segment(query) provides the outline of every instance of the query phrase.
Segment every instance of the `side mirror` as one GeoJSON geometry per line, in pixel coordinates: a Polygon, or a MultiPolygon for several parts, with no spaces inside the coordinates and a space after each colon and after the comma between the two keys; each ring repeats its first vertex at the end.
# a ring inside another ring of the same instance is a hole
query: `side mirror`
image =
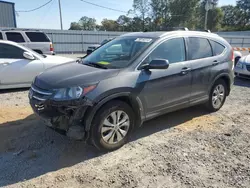
{"type": "Polygon", "coordinates": [[[35,58],[32,53],[28,52],[24,52],[23,54],[24,58],[28,59],[29,60],[35,60],[35,58]]]}
{"type": "Polygon", "coordinates": [[[154,69],[167,69],[169,66],[169,61],[164,59],[156,59],[154,60],[153,60],[148,64],[143,65],[141,68],[142,69],[147,69],[145,70],[154,69]]]}

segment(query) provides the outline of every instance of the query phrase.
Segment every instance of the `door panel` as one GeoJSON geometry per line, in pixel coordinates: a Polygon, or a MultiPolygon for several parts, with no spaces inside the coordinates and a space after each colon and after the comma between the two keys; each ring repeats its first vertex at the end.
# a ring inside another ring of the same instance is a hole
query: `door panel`
{"type": "Polygon", "coordinates": [[[191,65],[192,73],[192,87],[190,99],[190,102],[197,101],[208,98],[208,89],[210,85],[211,75],[211,68],[213,65],[213,61],[217,60],[216,59],[213,55],[212,49],[210,44],[208,40],[205,38],[195,37],[191,37],[189,38],[188,39],[188,53],[189,61],[191,65]]]}
{"type": "Polygon", "coordinates": [[[147,118],[151,116],[157,116],[174,107],[188,105],[190,97],[191,89],[191,84],[190,63],[186,60],[184,40],[183,38],[175,38],[164,41],[160,44],[153,50],[142,64],[148,63],[155,59],[163,59],[168,60],[170,64],[168,69],[162,70],[142,70],[137,83],[139,88],[140,92],[139,96],[145,105],[144,107],[145,109],[147,118]]]}
{"type": "Polygon", "coordinates": [[[23,55],[24,51],[24,50],[16,46],[4,43],[0,43],[0,84],[4,85],[17,84],[22,84],[31,83],[35,76],[37,75],[44,70],[44,63],[39,60],[33,60],[33,61],[25,59],[23,55]]]}
{"type": "Polygon", "coordinates": [[[149,115],[152,113],[160,114],[162,110],[163,111],[178,105],[188,105],[191,91],[191,75],[189,71],[187,74],[183,74],[183,68],[190,66],[189,62],[179,62],[181,63],[171,64],[167,70],[160,70],[142,71],[140,77],[140,81],[139,85],[143,85],[143,88],[139,96],[146,106],[144,107],[147,115],[149,115]]]}
{"type": "Polygon", "coordinates": [[[18,84],[22,84],[31,83],[35,76],[42,72],[44,70],[43,63],[39,60],[34,60],[32,61],[24,59],[1,59],[0,57],[0,83],[4,85],[18,84]]]}

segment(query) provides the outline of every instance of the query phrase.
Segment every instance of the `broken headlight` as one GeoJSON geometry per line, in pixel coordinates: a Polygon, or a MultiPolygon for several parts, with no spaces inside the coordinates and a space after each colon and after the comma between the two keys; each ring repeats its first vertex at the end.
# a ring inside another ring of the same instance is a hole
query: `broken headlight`
{"type": "Polygon", "coordinates": [[[85,95],[96,88],[96,85],[90,85],[92,86],[82,87],[78,86],[69,88],[56,89],[55,91],[56,91],[54,96],[53,97],[54,100],[69,100],[78,99],[85,95]]]}

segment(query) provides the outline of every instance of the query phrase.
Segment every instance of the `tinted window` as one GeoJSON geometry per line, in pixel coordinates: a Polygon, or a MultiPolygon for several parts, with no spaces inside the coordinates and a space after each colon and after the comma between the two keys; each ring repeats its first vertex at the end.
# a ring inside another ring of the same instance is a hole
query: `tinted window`
{"type": "Polygon", "coordinates": [[[25,53],[23,52],[25,51],[20,48],[7,44],[0,44],[0,58],[16,59],[24,59],[23,53],[25,53]]]}
{"type": "Polygon", "coordinates": [[[214,56],[222,54],[225,49],[226,48],[222,45],[214,41],[210,41],[211,45],[212,45],[213,51],[214,56]]]}
{"type": "Polygon", "coordinates": [[[3,37],[1,32],[0,35],[0,40],[3,40],[3,37]]]}
{"type": "Polygon", "coordinates": [[[185,50],[184,39],[182,38],[174,38],[176,39],[171,39],[164,42],[157,47],[148,57],[146,61],[148,61],[145,63],[148,63],[153,60],[156,59],[165,59],[169,61],[169,63],[172,63],[185,61],[185,50]]]}
{"type": "Polygon", "coordinates": [[[49,38],[43,33],[41,32],[26,32],[26,34],[32,43],[33,42],[50,42],[49,38]]]}
{"type": "Polygon", "coordinates": [[[19,43],[21,42],[25,42],[23,36],[22,37],[21,33],[13,32],[6,32],[7,40],[8,40],[19,43]]]}
{"type": "Polygon", "coordinates": [[[205,58],[210,57],[212,56],[212,52],[211,45],[210,45],[208,40],[207,39],[192,37],[190,37],[189,40],[189,44],[188,48],[189,52],[189,59],[192,60],[205,58]]]}

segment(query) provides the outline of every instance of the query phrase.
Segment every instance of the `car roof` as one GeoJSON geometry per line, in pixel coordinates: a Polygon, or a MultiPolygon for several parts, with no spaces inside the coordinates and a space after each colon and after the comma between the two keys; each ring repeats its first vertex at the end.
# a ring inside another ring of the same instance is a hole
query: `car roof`
{"type": "Polygon", "coordinates": [[[122,37],[134,37],[155,38],[159,38],[174,35],[192,36],[200,36],[209,37],[207,36],[214,37],[220,37],[216,34],[207,32],[193,31],[158,31],[154,32],[140,32],[128,33],[121,36],[122,37]]]}

